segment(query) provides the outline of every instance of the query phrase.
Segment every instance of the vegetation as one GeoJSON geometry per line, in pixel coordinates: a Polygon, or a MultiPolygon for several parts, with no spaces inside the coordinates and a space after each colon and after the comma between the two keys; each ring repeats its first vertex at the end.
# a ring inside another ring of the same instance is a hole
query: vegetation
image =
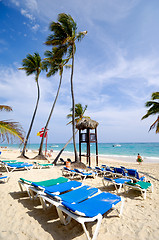
{"type": "Polygon", "coordinates": [[[62,13],[58,15],[58,22],[52,22],[50,26],[50,30],[54,33],[47,38],[46,45],[50,45],[56,47],[57,49],[56,56],[54,57],[62,56],[66,56],[67,60],[71,60],[71,86],[72,106],[72,122],[73,140],[75,156],[75,161],[79,161],[76,148],[75,135],[75,106],[74,93],[73,84],[74,64],[74,57],[76,49],[76,45],[75,44],[76,40],[79,41],[87,34],[87,31],[79,32],[77,32],[77,25],[71,16],[64,13],[62,13]]]}
{"type": "Polygon", "coordinates": [[[39,76],[41,72],[42,68],[42,63],[40,55],[37,53],[32,54],[34,55],[28,54],[27,57],[22,61],[23,63],[23,67],[18,69],[23,70],[25,70],[27,75],[28,76],[32,74],[35,74],[35,80],[37,87],[37,92],[38,90],[36,105],[33,114],[32,118],[27,135],[25,139],[24,146],[20,157],[28,158],[25,155],[26,148],[29,137],[32,129],[36,114],[38,107],[40,96],[39,80],[39,76]]]}
{"type": "MultiPolygon", "coordinates": [[[[78,103],[79,104],[75,104],[75,123],[76,123],[83,119],[84,118],[91,118],[87,116],[84,116],[84,114],[87,108],[87,106],[86,104],[84,108],[83,109],[82,104],[78,103]]],[[[68,113],[67,118],[72,118],[72,113],[70,114],[69,115],[68,113]]],[[[72,120],[68,123],[68,124],[72,123],[72,120]]],[[[71,113],[73,111],[72,107],[71,109],[71,113]]]]}
{"type": "MultiPolygon", "coordinates": [[[[15,122],[7,120],[4,120],[0,121],[0,139],[2,142],[6,140],[7,140],[8,143],[12,142],[14,138],[15,139],[19,139],[22,143],[24,140],[24,132],[21,126],[18,122],[15,122]]],[[[12,109],[10,106],[4,105],[0,105],[0,111],[5,111],[9,112],[13,110],[12,109]]]]}
{"type": "Polygon", "coordinates": [[[156,115],[157,115],[157,118],[155,122],[152,122],[154,123],[150,126],[149,131],[155,128],[156,128],[156,133],[159,133],[159,92],[154,92],[153,94],[152,92],[151,100],[146,102],[145,106],[149,108],[147,111],[147,112],[142,118],[142,120],[149,117],[149,116],[156,115]]]}
{"type": "Polygon", "coordinates": [[[45,134],[49,124],[51,117],[53,113],[54,108],[58,98],[59,92],[61,87],[63,71],[63,68],[67,62],[67,60],[62,60],[62,56],[61,59],[58,55],[58,58],[55,57],[57,49],[56,47],[52,49],[52,53],[51,51],[46,51],[45,54],[46,57],[43,62],[43,67],[47,72],[48,70],[47,77],[51,77],[51,76],[56,74],[59,70],[60,79],[58,88],[57,93],[52,106],[48,119],[45,126],[43,136],[42,135],[40,146],[38,155],[34,158],[42,159],[46,159],[42,152],[43,145],[44,139],[45,134]]]}
{"type": "MultiPolygon", "coordinates": [[[[76,123],[83,119],[84,118],[91,118],[87,116],[84,116],[84,114],[87,108],[87,106],[86,104],[84,108],[83,109],[82,104],[78,103],[79,104],[75,104],[75,121],[76,123]]],[[[55,165],[58,160],[60,156],[64,150],[71,141],[73,137],[71,137],[61,150],[58,154],[53,163],[54,163],[55,165]]],[[[72,114],[68,114],[67,117],[68,118],[72,118],[72,114]]],[[[71,120],[67,125],[73,122],[71,120]]],[[[77,134],[78,130],[75,132],[75,136],[77,134]]],[[[72,113],[72,109],[71,107],[71,111],[72,113]]]]}

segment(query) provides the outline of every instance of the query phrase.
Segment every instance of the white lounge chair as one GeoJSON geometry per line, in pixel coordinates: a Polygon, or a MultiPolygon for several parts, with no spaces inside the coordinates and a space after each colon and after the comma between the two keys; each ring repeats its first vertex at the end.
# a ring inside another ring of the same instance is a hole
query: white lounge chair
{"type": "Polygon", "coordinates": [[[87,199],[84,201],[78,203],[74,203],[62,202],[62,205],[58,205],[57,209],[61,222],[65,225],[67,225],[70,221],[72,217],[74,219],[81,224],[88,240],[90,240],[91,239],[87,230],[86,227],[85,223],[97,221],[95,232],[94,232],[92,240],[95,240],[98,234],[102,219],[104,214],[110,210],[115,208],[118,212],[118,216],[121,216],[123,209],[123,203],[124,203],[123,199],[119,196],[110,193],[102,192],[102,193],[87,199]],[[119,203],[120,201],[121,203],[120,211],[118,211],[115,207],[115,205],[119,203]],[[64,217],[63,212],[69,217],[66,218],[64,217]]]}
{"type": "Polygon", "coordinates": [[[149,182],[148,182],[139,181],[135,183],[129,182],[123,184],[124,186],[125,191],[127,191],[127,189],[133,189],[141,192],[141,194],[144,200],[145,198],[146,200],[146,195],[147,191],[150,191],[152,194],[153,190],[153,184],[149,182]]]}
{"type": "Polygon", "coordinates": [[[117,193],[120,193],[121,189],[122,188],[124,183],[131,182],[131,179],[121,178],[116,178],[112,179],[110,178],[104,177],[102,180],[104,186],[106,186],[105,182],[106,184],[107,182],[107,185],[111,183],[112,184],[114,185],[117,193]]]}

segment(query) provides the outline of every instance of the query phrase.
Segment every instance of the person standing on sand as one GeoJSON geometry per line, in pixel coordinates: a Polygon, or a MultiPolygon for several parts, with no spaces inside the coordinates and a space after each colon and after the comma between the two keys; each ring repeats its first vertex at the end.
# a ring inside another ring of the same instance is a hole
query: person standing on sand
{"type": "Polygon", "coordinates": [[[142,161],[143,162],[142,158],[138,152],[137,160],[136,160],[139,164],[140,166],[142,161]]]}

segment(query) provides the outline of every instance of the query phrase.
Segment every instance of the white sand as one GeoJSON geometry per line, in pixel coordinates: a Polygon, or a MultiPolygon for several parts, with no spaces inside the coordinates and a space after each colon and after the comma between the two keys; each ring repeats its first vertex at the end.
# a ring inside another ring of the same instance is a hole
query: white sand
{"type": "MultiPolygon", "coordinates": [[[[39,181],[62,176],[61,172],[62,166],[59,165],[49,169],[33,169],[29,171],[15,171],[9,175],[11,176],[7,184],[0,183],[0,240],[53,240],[51,239],[60,240],[64,239],[67,240],[76,239],[80,240],[87,239],[80,224],[73,220],[66,226],[62,225],[59,219],[55,208],[53,207],[48,210],[44,211],[41,206],[39,200],[31,201],[26,194],[21,192],[17,183],[20,177],[34,181],[39,181]]],[[[147,194],[146,200],[143,200],[138,192],[130,191],[128,195],[122,191],[121,194],[125,200],[123,215],[119,218],[115,216],[117,212],[113,211],[103,218],[98,237],[97,239],[100,240],[106,239],[123,240],[125,239],[130,240],[159,240],[159,163],[143,163],[140,167],[136,162],[132,163],[120,162],[113,159],[109,159],[99,158],[99,166],[103,163],[109,166],[118,166],[123,165],[126,167],[138,169],[141,173],[146,175],[147,179],[151,181],[154,185],[154,193],[147,194]]],[[[89,178],[85,180],[86,184],[97,187],[103,191],[110,191],[111,193],[115,193],[114,188],[110,186],[104,189],[101,176],[94,179],[89,178]]],[[[1,159],[16,159],[19,154],[16,150],[12,151],[2,151],[1,159]]],[[[87,224],[90,235],[95,228],[95,224],[90,223],[87,224]]],[[[28,153],[28,157],[32,157],[36,155],[35,153],[28,153]]],[[[66,161],[68,155],[63,154],[62,156],[66,161]]],[[[94,160],[92,162],[92,166],[96,166],[94,160]]],[[[28,162],[32,162],[35,160],[28,160],[28,162]]]]}

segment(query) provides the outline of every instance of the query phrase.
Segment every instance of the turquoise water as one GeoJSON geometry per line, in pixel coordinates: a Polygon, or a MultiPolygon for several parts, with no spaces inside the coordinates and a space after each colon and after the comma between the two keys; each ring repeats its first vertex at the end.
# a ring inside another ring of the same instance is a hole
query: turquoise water
{"type": "MultiPolygon", "coordinates": [[[[98,153],[99,155],[110,156],[128,156],[132,157],[137,156],[138,152],[143,157],[148,157],[159,158],[159,143],[98,143],[98,153]]],[[[53,149],[54,153],[60,151],[65,144],[59,143],[49,143],[48,146],[48,150],[53,149]]],[[[23,147],[19,147],[19,145],[15,144],[0,144],[0,146],[6,146],[9,148],[17,149],[23,147]]],[[[38,150],[39,146],[39,144],[29,144],[27,149],[38,150]]],[[[74,152],[73,151],[73,144],[68,144],[67,148],[66,146],[65,152],[70,153],[74,152]]],[[[95,144],[91,143],[91,154],[95,154],[95,144]]],[[[82,153],[86,152],[86,144],[82,144],[82,153]]],[[[79,149],[79,145],[77,143],[77,150],[79,149]]],[[[44,148],[43,151],[45,149],[45,145],[44,144],[44,148]]]]}

